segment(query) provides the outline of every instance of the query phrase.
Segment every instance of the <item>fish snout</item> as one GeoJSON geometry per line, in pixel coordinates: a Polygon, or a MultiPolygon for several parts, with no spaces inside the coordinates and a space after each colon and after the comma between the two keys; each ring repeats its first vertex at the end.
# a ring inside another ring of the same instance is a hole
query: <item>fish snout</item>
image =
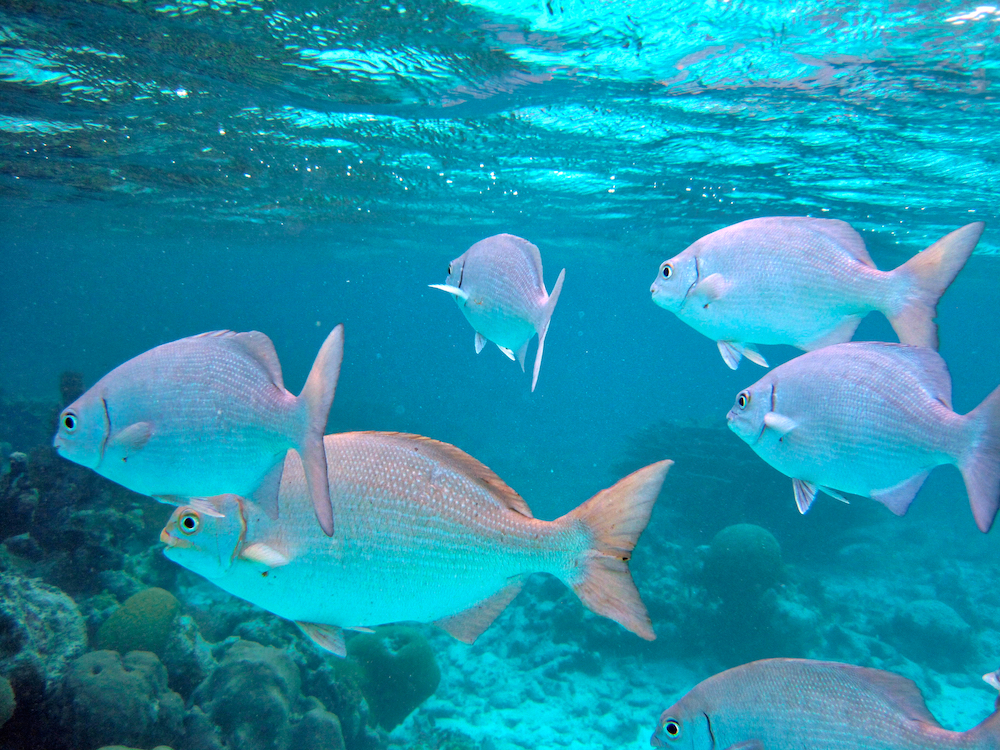
{"type": "Polygon", "coordinates": [[[160,532],[160,541],[169,547],[186,548],[193,548],[194,545],[189,540],[178,537],[170,533],[168,525],[160,532]]]}
{"type": "Polygon", "coordinates": [[[667,747],[666,743],[660,736],[661,728],[658,728],[651,737],[650,741],[650,745],[654,747],[667,747]]]}

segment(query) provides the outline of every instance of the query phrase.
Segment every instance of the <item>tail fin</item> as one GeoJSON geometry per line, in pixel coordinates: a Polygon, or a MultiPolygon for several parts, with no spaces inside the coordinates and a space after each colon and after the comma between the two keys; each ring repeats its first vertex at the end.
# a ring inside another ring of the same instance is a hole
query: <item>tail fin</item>
{"type": "MultiPolygon", "coordinates": [[[[542,358],[545,338],[553,311],[561,291],[565,274],[565,269],[562,269],[553,288],[552,292],[549,296],[545,306],[543,318],[537,330],[538,334],[538,345],[534,362],[532,383],[531,390],[533,392],[536,384],[542,358]]],[[[522,369],[523,367],[523,357],[522,359],[522,369]]]]}
{"type": "Polygon", "coordinates": [[[960,459],[958,465],[964,479],[977,526],[984,533],[989,531],[1000,504],[1000,387],[997,387],[980,405],[965,417],[973,423],[974,438],[960,459]]]}
{"type": "Polygon", "coordinates": [[[1000,747],[1000,698],[998,698],[994,712],[978,725],[962,734],[970,742],[965,746],[981,750],[995,750],[1000,747]]]}
{"type": "Polygon", "coordinates": [[[339,375],[343,352],[343,325],[338,325],[328,336],[318,354],[299,398],[304,403],[307,415],[306,429],[297,449],[301,455],[306,478],[315,513],[322,529],[328,536],[332,536],[334,529],[333,511],[330,499],[326,458],[323,438],[339,375]]]}
{"type": "Polygon", "coordinates": [[[592,546],[580,556],[576,575],[568,583],[587,607],[596,613],[612,619],[646,640],[655,639],[648,614],[631,577],[628,566],[632,551],[640,535],[645,528],[667,472],[673,462],[668,460],[656,463],[639,470],[599,493],[559,520],[581,521],[592,533],[592,546]]]}
{"type": "Polygon", "coordinates": [[[981,222],[975,222],[953,231],[893,271],[892,275],[905,280],[906,288],[903,294],[902,306],[887,316],[901,343],[938,349],[937,327],[934,322],[938,300],[967,261],[982,234],[985,224],[981,222]]]}

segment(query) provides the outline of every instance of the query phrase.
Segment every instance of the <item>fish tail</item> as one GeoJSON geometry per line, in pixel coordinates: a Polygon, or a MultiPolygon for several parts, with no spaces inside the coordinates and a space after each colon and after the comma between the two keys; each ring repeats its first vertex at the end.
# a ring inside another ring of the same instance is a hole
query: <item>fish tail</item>
{"type": "Polygon", "coordinates": [[[962,746],[980,750],[1000,750],[1000,698],[998,698],[996,707],[993,713],[975,727],[966,732],[962,733],[969,742],[962,746]]]}
{"type": "Polygon", "coordinates": [[[299,398],[304,405],[306,416],[305,431],[297,448],[301,455],[306,479],[316,515],[323,530],[328,536],[332,536],[334,528],[333,512],[330,500],[326,457],[323,438],[339,375],[343,351],[343,326],[338,324],[329,335],[319,351],[299,398]]]}
{"type": "Polygon", "coordinates": [[[1000,387],[997,387],[982,403],[966,416],[973,431],[972,441],[957,462],[963,477],[977,525],[984,533],[989,531],[1000,504],[1000,387]]]}
{"type": "Polygon", "coordinates": [[[983,231],[985,223],[975,222],[964,226],[948,234],[892,272],[891,275],[900,280],[903,285],[901,298],[894,309],[885,312],[901,343],[938,349],[937,327],[934,321],[937,313],[936,307],[939,299],[969,258],[983,231]]]}
{"type": "Polygon", "coordinates": [[[574,575],[566,581],[587,607],[596,613],[612,619],[646,640],[655,639],[649,616],[632,579],[628,566],[632,551],[640,535],[645,528],[667,472],[673,461],[664,460],[639,470],[599,493],[559,520],[580,522],[590,530],[592,545],[578,557],[574,575]]]}
{"type": "Polygon", "coordinates": [[[534,391],[537,380],[543,353],[544,343],[551,317],[561,291],[565,274],[565,269],[562,269],[553,288],[552,292],[549,296],[543,311],[543,317],[540,324],[537,328],[538,338],[538,345],[534,362],[531,391],[534,391]]]}

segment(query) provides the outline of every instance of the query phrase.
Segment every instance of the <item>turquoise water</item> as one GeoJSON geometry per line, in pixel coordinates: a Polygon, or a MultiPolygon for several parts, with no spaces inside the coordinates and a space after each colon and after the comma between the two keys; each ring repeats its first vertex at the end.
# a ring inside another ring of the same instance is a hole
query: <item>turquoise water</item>
{"type": "MultiPolygon", "coordinates": [[[[429,632],[445,673],[440,693],[384,742],[439,747],[444,728],[504,748],[517,736],[539,748],[568,744],[536,728],[567,716],[594,726],[621,709],[596,686],[616,681],[651,698],[630,703],[636,722],[574,740],[586,746],[629,747],[646,742],[658,715],[677,695],[732,661],[719,621],[683,619],[713,597],[695,574],[715,533],[731,523],[755,523],[773,532],[793,573],[778,593],[816,615],[793,655],[846,660],[904,672],[963,730],[988,713],[994,696],[977,677],[1000,666],[999,600],[989,592],[997,542],[976,531],[957,471],[939,468],[903,519],[862,498],[845,507],[825,497],[803,518],[794,508],[790,482],[765,466],[723,424],[736,393],[762,375],[750,362],[731,373],[710,341],[651,303],[648,290],[661,262],[709,231],[760,215],[806,215],[847,220],[863,235],[879,268],[890,269],[963,223],[985,220],[987,232],[939,307],[942,354],[952,371],[956,411],[968,412],[1000,382],[997,140],[1000,10],[969,3],[574,2],[90,2],[42,0],[0,5],[0,441],[44,467],[61,372],[79,372],[88,387],[111,368],[160,343],[219,328],[263,331],[274,341],[289,389],[298,393],[320,344],[333,325],[345,323],[345,358],[328,430],[405,430],[454,443],[491,467],[527,500],[539,518],[553,519],[645,462],[677,460],[633,567],[661,638],[650,648],[573,610],[558,623],[557,645],[601,654],[600,680],[572,661],[535,683],[552,698],[529,709],[494,705],[489,732],[466,717],[488,710],[493,687],[454,677],[514,636],[520,654],[552,650],[550,599],[568,607],[555,583],[532,588],[471,650],[429,632]],[[444,282],[448,263],[476,241],[501,231],[523,236],[540,247],[548,288],[565,267],[565,286],[549,330],[538,387],[492,346],[476,356],[471,329],[447,296],[426,286],[444,282]],[[944,601],[970,628],[952,660],[922,653],[902,623],[911,600],[944,601]],[[559,685],[594,678],[587,709],[559,701],[559,685]],[[848,649],[832,627],[884,644],[848,649]],[[690,634],[716,625],[720,637],[701,642],[690,634]],[[662,591],[679,581],[689,601],[662,591]],[[950,687],[975,696],[948,700],[950,687]]],[[[79,547],[25,544],[32,530],[6,494],[3,569],[32,575],[67,590],[86,616],[90,651],[99,626],[132,591],[156,584],[172,590],[188,613],[237,604],[153,557],[166,508],[73,475],[77,510],[138,511],[145,520],[96,544],[123,557],[65,580],[52,560],[79,547]]],[[[296,630],[278,623],[240,633],[265,645],[297,644],[296,630]]],[[[495,677],[514,685],[539,665],[505,652],[495,677]]],[[[855,338],[894,340],[888,324],[876,314],[865,320],[855,338]]],[[[223,641],[239,618],[267,624],[270,616],[249,609],[202,635],[223,641]]],[[[23,712],[0,731],[3,746],[23,747],[23,712]]],[[[24,698],[37,722],[56,722],[40,700],[24,698]]],[[[796,355],[790,347],[766,347],[772,366],[796,355]]],[[[41,504],[63,484],[35,479],[41,504]]],[[[34,534],[76,522],[54,513],[34,534]]],[[[66,746],[85,746],[95,735],[67,733],[66,746]]]]}

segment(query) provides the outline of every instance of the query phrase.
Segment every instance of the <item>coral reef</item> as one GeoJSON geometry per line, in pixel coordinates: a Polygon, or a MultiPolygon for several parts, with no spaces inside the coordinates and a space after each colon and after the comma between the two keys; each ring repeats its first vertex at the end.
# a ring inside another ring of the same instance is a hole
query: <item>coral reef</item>
{"type": "Polygon", "coordinates": [[[62,707],[61,723],[70,746],[84,750],[114,743],[124,743],[141,747],[163,744],[173,745],[184,735],[184,703],[180,696],[169,689],[167,671],[153,653],[133,651],[124,657],[114,651],[103,650],[86,653],[71,664],[64,679],[60,703],[62,707]]]}
{"type": "Polygon", "coordinates": [[[892,624],[900,650],[912,659],[918,659],[941,671],[958,671],[977,657],[972,627],[951,607],[940,601],[923,599],[911,602],[907,607],[896,612],[892,624]]]}
{"type": "Polygon", "coordinates": [[[174,620],[180,610],[180,604],[170,592],[157,586],[138,592],[130,597],[100,626],[96,636],[96,648],[113,650],[123,654],[133,651],[148,651],[162,656],[167,641],[173,631],[174,620]]]}
{"type": "Polygon", "coordinates": [[[759,606],[763,593],[780,583],[784,577],[784,565],[779,544],[771,532],[759,526],[751,524],[737,524],[721,529],[713,539],[704,561],[702,581],[708,591],[722,600],[726,607],[740,611],[753,610],[759,606]]]}
{"type": "Polygon", "coordinates": [[[359,634],[347,642],[349,662],[344,664],[344,671],[355,679],[370,706],[373,720],[387,730],[393,729],[435,691],[440,681],[440,670],[428,641],[416,628],[405,626],[383,626],[370,633],[359,634]]]}

